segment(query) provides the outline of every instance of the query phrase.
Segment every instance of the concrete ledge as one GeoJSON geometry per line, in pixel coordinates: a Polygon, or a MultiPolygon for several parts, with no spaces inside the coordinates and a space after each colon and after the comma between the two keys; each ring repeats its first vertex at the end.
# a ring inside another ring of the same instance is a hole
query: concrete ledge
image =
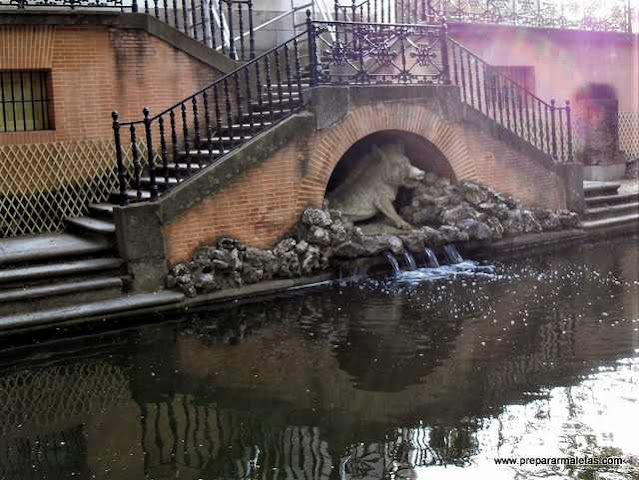
{"type": "Polygon", "coordinates": [[[22,314],[0,318],[0,332],[4,333],[14,330],[35,327],[48,327],[75,320],[84,321],[97,317],[102,319],[115,313],[124,313],[129,316],[137,310],[180,302],[185,297],[180,292],[166,292],[137,295],[90,303],[44,311],[22,314]]]}
{"type": "Polygon", "coordinates": [[[164,41],[175,48],[206,64],[224,74],[230,73],[241,65],[225,55],[204,45],[151,15],[143,13],[125,13],[109,11],[87,11],[77,10],[73,11],[53,9],[49,10],[0,10],[0,25],[75,26],[92,26],[126,30],[142,30],[164,41]]]}
{"type": "Polygon", "coordinates": [[[619,163],[621,164],[605,165],[588,165],[583,167],[584,171],[584,180],[589,181],[605,181],[618,180],[624,178],[626,167],[625,163],[619,163]]]}
{"type": "MultiPolygon", "coordinates": [[[[238,288],[224,290],[192,298],[186,298],[183,294],[172,291],[164,291],[159,293],[136,295],[113,300],[64,308],[47,312],[38,312],[0,319],[0,335],[8,334],[52,327],[73,326],[80,328],[85,324],[89,324],[110,319],[126,319],[128,327],[133,323],[142,323],[152,315],[174,314],[191,310],[196,308],[233,302],[233,304],[250,303],[260,299],[288,291],[325,285],[337,279],[333,271],[311,277],[267,281],[238,288]]],[[[487,259],[513,255],[527,255],[551,249],[566,248],[591,238],[582,229],[575,229],[562,231],[531,234],[505,239],[489,244],[478,242],[472,242],[458,245],[464,256],[474,259],[487,259]]],[[[383,265],[387,265],[390,273],[390,266],[384,257],[372,257],[364,260],[379,267],[376,273],[384,273],[383,265]]],[[[120,328],[121,324],[113,326],[120,328]]]]}
{"type": "Polygon", "coordinates": [[[323,274],[307,277],[266,281],[237,288],[223,290],[207,294],[192,298],[186,298],[179,306],[186,309],[202,305],[208,305],[222,303],[239,300],[247,299],[251,302],[258,298],[283,292],[327,284],[336,279],[334,273],[330,272],[323,274]]]}
{"type": "Polygon", "coordinates": [[[544,250],[549,247],[554,248],[562,244],[571,244],[585,240],[589,237],[583,229],[572,229],[560,231],[527,234],[511,238],[503,239],[493,243],[471,242],[459,246],[463,254],[467,255],[471,255],[475,258],[483,259],[505,255],[509,254],[522,253],[528,254],[537,251],[544,250]]]}

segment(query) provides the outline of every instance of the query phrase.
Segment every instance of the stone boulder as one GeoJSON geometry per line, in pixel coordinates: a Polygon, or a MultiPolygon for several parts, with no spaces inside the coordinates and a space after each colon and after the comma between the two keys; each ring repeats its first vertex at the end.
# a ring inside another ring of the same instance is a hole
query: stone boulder
{"type": "Polygon", "coordinates": [[[442,215],[441,214],[442,223],[446,225],[454,226],[465,220],[471,219],[475,220],[478,218],[478,214],[476,210],[470,206],[466,204],[462,204],[460,205],[444,211],[442,215]]]}
{"type": "Polygon", "coordinates": [[[471,219],[465,219],[458,223],[458,227],[461,231],[466,233],[469,237],[471,239],[483,241],[489,239],[493,237],[493,233],[491,229],[487,224],[477,220],[471,219]]]}

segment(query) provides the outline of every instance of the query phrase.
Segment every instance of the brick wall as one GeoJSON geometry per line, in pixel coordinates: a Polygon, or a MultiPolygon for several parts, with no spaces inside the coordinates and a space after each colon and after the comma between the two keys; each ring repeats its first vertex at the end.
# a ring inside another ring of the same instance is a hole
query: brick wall
{"type": "Polygon", "coordinates": [[[74,140],[85,140],[111,137],[110,113],[113,109],[119,110],[122,121],[142,119],[141,109],[148,105],[153,112],[169,106],[188,96],[220,75],[218,71],[142,30],[126,30],[97,26],[0,26],[0,69],[50,69],[55,131],[0,133],[0,143],[9,144],[39,143],[74,140]]]}
{"type": "Polygon", "coordinates": [[[251,169],[229,182],[222,191],[199,202],[165,227],[165,240],[168,260],[171,265],[188,259],[199,245],[212,243],[219,236],[230,235],[250,245],[265,247],[271,245],[291,228],[305,207],[322,205],[327,184],[337,163],[353,144],[371,134],[385,130],[398,130],[416,134],[431,142],[448,160],[456,178],[478,180],[505,192],[515,194],[527,204],[551,207],[562,207],[565,203],[562,187],[556,175],[527,158],[523,154],[466,123],[451,123],[422,105],[398,101],[390,103],[379,103],[355,108],[341,121],[332,127],[314,132],[287,145],[259,166],[251,169]]]}

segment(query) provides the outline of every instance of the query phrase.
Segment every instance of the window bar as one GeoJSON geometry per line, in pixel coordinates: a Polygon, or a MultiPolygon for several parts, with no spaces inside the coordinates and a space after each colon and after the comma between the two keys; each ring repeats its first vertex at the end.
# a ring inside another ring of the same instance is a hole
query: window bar
{"type": "Polygon", "coordinates": [[[35,102],[35,98],[33,84],[33,71],[29,71],[28,73],[29,77],[30,91],[31,111],[32,129],[35,130],[37,129],[36,124],[35,115],[36,111],[35,102]]]}
{"type": "Polygon", "coordinates": [[[0,98],[2,102],[2,110],[3,130],[1,131],[5,132],[9,131],[8,128],[6,117],[6,107],[4,90],[4,75],[1,71],[0,74],[0,98]]]}
{"type": "Polygon", "coordinates": [[[15,83],[13,76],[13,71],[10,71],[10,79],[11,95],[11,99],[13,115],[13,131],[17,131],[17,123],[15,93],[14,85],[15,83]]]}

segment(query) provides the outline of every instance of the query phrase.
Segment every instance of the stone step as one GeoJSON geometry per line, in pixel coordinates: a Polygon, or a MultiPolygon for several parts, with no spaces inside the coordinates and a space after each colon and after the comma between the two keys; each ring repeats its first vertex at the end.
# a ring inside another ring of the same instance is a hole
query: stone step
{"type": "Polygon", "coordinates": [[[0,271],[0,284],[19,284],[22,286],[29,282],[32,282],[44,279],[52,279],[60,277],[68,277],[72,275],[84,275],[95,272],[103,273],[119,269],[123,263],[121,259],[112,257],[99,258],[70,261],[64,261],[59,263],[34,265],[22,267],[8,268],[0,271]]]}
{"type": "Polygon", "coordinates": [[[47,261],[105,253],[112,251],[112,244],[108,239],[101,237],[92,238],[82,237],[68,233],[61,234],[51,234],[0,240],[0,268],[9,265],[24,265],[38,262],[43,263],[47,261]]]}
{"type": "Polygon", "coordinates": [[[162,291],[157,293],[143,294],[124,296],[117,298],[40,311],[0,317],[0,331],[4,333],[21,329],[81,319],[89,319],[124,312],[130,312],[133,316],[137,311],[181,302],[184,298],[183,294],[170,291],[162,291]]]}
{"type": "Polygon", "coordinates": [[[53,283],[50,281],[44,284],[26,286],[0,291],[0,317],[4,315],[12,315],[68,306],[88,302],[117,298],[123,295],[125,282],[124,277],[114,275],[105,277],[59,279],[53,283]]]}
{"type": "Polygon", "coordinates": [[[113,236],[115,233],[115,227],[114,222],[88,216],[70,218],[65,221],[68,228],[79,233],[86,233],[109,236],[113,236]]]}
{"type": "Polygon", "coordinates": [[[0,303],[4,303],[16,301],[27,301],[44,297],[50,297],[65,294],[110,288],[122,288],[124,284],[122,277],[113,276],[111,277],[103,277],[81,280],[74,279],[69,281],[63,281],[52,284],[28,286],[4,290],[0,291],[0,303]]]}
{"type": "MultiPolygon", "coordinates": [[[[130,201],[134,201],[138,199],[137,193],[138,194],[137,190],[129,189],[124,192],[130,201]]],[[[115,205],[120,205],[120,192],[112,192],[109,200],[115,205]]],[[[150,199],[151,195],[149,191],[145,190],[141,190],[141,199],[146,200],[150,199]]]]}
{"type": "Polygon", "coordinates": [[[627,203],[615,205],[610,205],[594,208],[589,208],[585,211],[584,218],[587,221],[596,220],[606,218],[611,218],[639,213],[639,202],[632,203],[627,203]]]}
{"type": "Polygon", "coordinates": [[[592,197],[587,197],[585,201],[587,208],[594,208],[601,207],[607,205],[613,205],[620,204],[631,203],[639,201],[639,193],[625,193],[627,194],[607,195],[592,197]]]}
{"type": "Polygon", "coordinates": [[[620,186],[620,183],[609,182],[584,181],[584,194],[586,198],[592,197],[616,195],[620,186]]]}
{"type": "MultiPolygon", "coordinates": [[[[250,132],[251,127],[250,123],[246,123],[243,121],[242,125],[236,122],[230,127],[233,129],[234,135],[240,130],[249,130],[250,132]]],[[[275,123],[272,121],[265,121],[261,122],[254,122],[253,127],[256,131],[264,129],[271,127],[275,123]]],[[[221,131],[216,133],[224,135],[228,135],[229,129],[228,125],[222,127],[221,131]]]]}
{"type": "MultiPolygon", "coordinates": [[[[262,103],[261,108],[259,102],[252,102],[251,104],[254,114],[263,111],[268,111],[272,107],[279,110],[284,109],[285,111],[289,111],[298,107],[301,106],[301,102],[297,99],[290,100],[288,97],[283,97],[281,101],[277,95],[272,98],[271,102],[269,102],[267,97],[262,103]]],[[[245,116],[249,113],[244,112],[245,116]]]]}
{"type": "MultiPolygon", "coordinates": [[[[190,166],[183,162],[178,162],[177,164],[174,162],[169,162],[167,166],[171,176],[175,175],[176,170],[181,173],[186,173],[190,167],[192,173],[198,172],[201,168],[205,168],[207,166],[202,167],[196,163],[191,163],[190,166]]],[[[158,170],[158,174],[161,173],[164,177],[163,173],[164,169],[163,168],[160,170],[158,170]]],[[[180,178],[184,178],[182,175],[180,178]]]]}
{"type": "Polygon", "coordinates": [[[584,221],[581,224],[582,228],[588,232],[597,231],[601,231],[605,233],[609,233],[613,230],[618,230],[621,228],[631,230],[639,231],[639,213],[632,214],[596,220],[584,221]]]}
{"type": "MultiPolygon", "coordinates": [[[[244,136],[236,135],[232,136],[234,137],[224,136],[215,136],[211,137],[211,142],[213,146],[219,148],[221,142],[225,147],[231,145],[235,145],[251,139],[253,137],[250,135],[244,136]]],[[[208,144],[208,138],[203,138],[200,143],[201,147],[206,147],[208,144]]]]}
{"type": "MultiPolygon", "coordinates": [[[[163,176],[156,176],[156,184],[159,189],[166,190],[166,189],[176,185],[179,183],[178,179],[174,177],[169,177],[168,180],[163,176]]],[[[146,186],[151,184],[151,180],[150,177],[145,176],[141,178],[141,183],[146,186]]]]}
{"type": "Polygon", "coordinates": [[[108,221],[112,221],[113,217],[114,205],[110,203],[101,203],[97,204],[89,204],[89,212],[92,217],[108,221]]]}
{"type": "MultiPolygon", "coordinates": [[[[198,150],[196,149],[189,150],[189,157],[194,158],[209,158],[209,150],[203,148],[198,150]]],[[[213,148],[212,153],[214,159],[222,156],[221,150],[213,148]]],[[[187,152],[183,150],[178,152],[178,159],[182,160],[187,157],[187,152]]],[[[232,151],[231,149],[224,149],[223,152],[224,155],[232,151]]]]}

